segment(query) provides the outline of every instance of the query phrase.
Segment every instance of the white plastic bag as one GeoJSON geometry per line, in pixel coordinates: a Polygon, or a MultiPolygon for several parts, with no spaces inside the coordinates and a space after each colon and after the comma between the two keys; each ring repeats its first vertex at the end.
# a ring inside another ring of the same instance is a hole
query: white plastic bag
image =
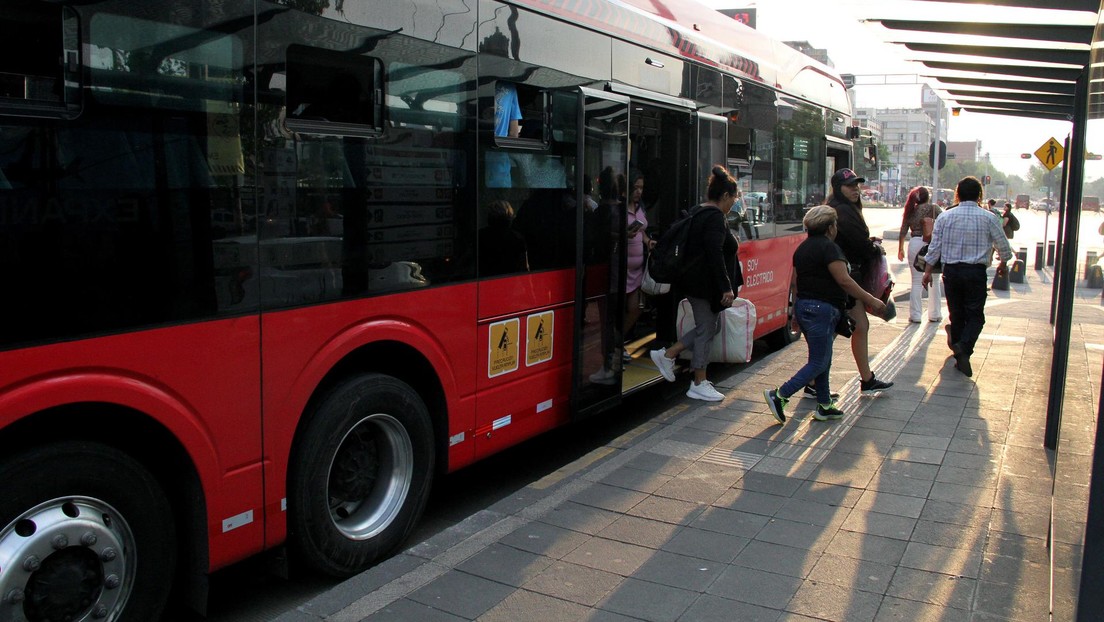
{"type": "MultiPolygon", "coordinates": [[[[756,308],[748,299],[736,298],[730,307],[722,311],[720,331],[713,338],[708,358],[709,362],[744,363],[751,360],[756,322],[756,308]]],[[[676,327],[679,338],[694,328],[695,323],[691,306],[687,298],[679,302],[676,323],[676,327]]],[[[679,354],[681,358],[689,359],[691,354],[688,349],[679,354]]]]}

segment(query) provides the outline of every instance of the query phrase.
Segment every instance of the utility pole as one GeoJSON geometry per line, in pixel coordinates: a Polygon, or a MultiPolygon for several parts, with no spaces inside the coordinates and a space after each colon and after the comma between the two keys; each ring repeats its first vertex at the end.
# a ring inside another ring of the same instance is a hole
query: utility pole
{"type": "Polygon", "coordinates": [[[932,142],[935,155],[932,164],[932,197],[934,200],[939,188],[938,182],[939,166],[939,161],[941,134],[941,114],[943,106],[943,101],[936,96],[935,136],[932,142]]]}

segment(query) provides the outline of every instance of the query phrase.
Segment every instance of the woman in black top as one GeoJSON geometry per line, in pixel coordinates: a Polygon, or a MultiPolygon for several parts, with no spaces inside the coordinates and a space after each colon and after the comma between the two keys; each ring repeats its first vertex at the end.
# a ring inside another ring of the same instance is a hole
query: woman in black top
{"type": "Polygon", "coordinates": [[[869,306],[878,314],[884,311],[885,304],[864,290],[851,277],[848,263],[842,250],[835,242],[838,230],[836,210],[828,206],[819,206],[810,209],[802,221],[809,235],[795,251],[793,260],[796,276],[797,296],[794,313],[807,342],[809,351],[808,362],[790,379],[776,389],[765,390],[764,395],[771,412],[780,424],[786,421],[784,410],[790,396],[815,380],[818,405],[813,417],[818,420],[836,420],[845,414],[834,405],[829,388],[829,372],[832,360],[832,343],[836,335],[836,329],[849,295],[869,306]]]}
{"type": "Polygon", "coordinates": [[[709,401],[721,401],[723,397],[706,378],[706,368],[712,340],[719,330],[720,313],[732,304],[743,281],[737,260],[738,242],[728,227],[727,216],[740,194],[736,181],[723,166],[715,165],[712,170],[707,189],[707,200],[695,208],[688,236],[690,251],[685,261],[696,263],[676,285],[690,302],[696,326],[670,348],[651,351],[651,357],[661,374],[667,381],[674,381],[674,359],[685,349],[691,350],[691,366],[695,378],[687,393],[688,397],[709,401]]]}
{"type": "MultiPolygon", "coordinates": [[[[871,239],[869,230],[862,213],[861,191],[860,186],[865,180],[848,167],[835,171],[831,179],[832,193],[827,204],[835,209],[838,215],[836,243],[842,250],[853,272],[860,281],[865,280],[875,260],[880,260],[881,252],[871,239]]],[[[851,348],[860,376],[861,393],[871,394],[882,392],[893,384],[876,379],[870,367],[868,347],[869,320],[863,305],[853,305],[847,312],[855,322],[855,329],[851,338],[851,348]]]]}

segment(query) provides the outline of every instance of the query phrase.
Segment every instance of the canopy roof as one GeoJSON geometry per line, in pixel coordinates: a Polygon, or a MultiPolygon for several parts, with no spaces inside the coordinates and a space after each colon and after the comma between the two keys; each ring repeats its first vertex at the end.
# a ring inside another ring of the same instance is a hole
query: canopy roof
{"type": "MultiPolygon", "coordinates": [[[[888,19],[871,16],[866,21],[879,23],[892,32],[890,43],[899,44],[916,53],[914,60],[932,70],[922,75],[934,82],[931,86],[945,93],[950,106],[964,108],[970,112],[1073,121],[1075,117],[1074,100],[1075,83],[1090,60],[1090,50],[1100,4],[1099,0],[950,0],[953,4],[997,6],[992,13],[992,21],[955,21],[953,12],[941,12],[947,19],[931,20],[888,19]],[[1035,8],[1034,17],[1011,19],[1004,16],[1008,11],[1000,7],[1035,8]]],[[[932,0],[913,0],[918,4],[932,0]]],[[[1093,90],[1101,88],[1094,83],[1093,90]]]]}

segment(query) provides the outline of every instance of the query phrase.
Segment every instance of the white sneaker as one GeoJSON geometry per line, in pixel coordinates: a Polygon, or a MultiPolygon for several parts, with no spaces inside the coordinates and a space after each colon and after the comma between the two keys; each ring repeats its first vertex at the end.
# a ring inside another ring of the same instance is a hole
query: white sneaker
{"type": "Polygon", "coordinates": [[[691,382],[686,395],[689,397],[706,401],[723,401],[724,395],[717,391],[709,380],[705,380],[698,384],[691,382]]]}
{"type": "Polygon", "coordinates": [[[615,384],[616,380],[616,375],[613,370],[605,367],[604,367],[589,376],[589,380],[593,383],[597,384],[610,385],[615,384]]]}
{"type": "Polygon", "coordinates": [[[660,373],[667,382],[674,382],[676,378],[674,373],[675,361],[665,356],[666,348],[656,350],[651,350],[650,356],[660,373]]]}

